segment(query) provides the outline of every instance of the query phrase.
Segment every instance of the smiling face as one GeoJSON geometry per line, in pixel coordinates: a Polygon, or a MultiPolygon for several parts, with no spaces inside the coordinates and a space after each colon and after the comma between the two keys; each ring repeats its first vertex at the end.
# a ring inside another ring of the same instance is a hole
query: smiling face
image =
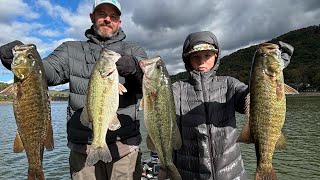
{"type": "Polygon", "coordinates": [[[198,51],[191,54],[189,56],[190,66],[191,64],[192,69],[201,72],[206,72],[213,68],[214,67],[217,55],[216,53],[210,50],[206,50],[202,51],[198,51]]]}
{"type": "Polygon", "coordinates": [[[93,24],[93,27],[96,33],[100,36],[104,38],[110,38],[114,36],[118,31],[120,27],[121,23],[120,15],[116,7],[110,4],[102,4],[98,6],[97,6],[94,12],[90,14],[90,17],[93,24]]]}

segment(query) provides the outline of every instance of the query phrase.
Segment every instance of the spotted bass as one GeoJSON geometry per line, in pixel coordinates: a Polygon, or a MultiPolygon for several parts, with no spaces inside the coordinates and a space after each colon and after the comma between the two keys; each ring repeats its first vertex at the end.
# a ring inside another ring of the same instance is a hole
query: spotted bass
{"type": "Polygon", "coordinates": [[[285,94],[294,94],[298,93],[296,90],[284,84],[284,78],[283,73],[284,65],[278,45],[269,43],[264,43],[259,45],[254,56],[251,72],[250,83],[249,85],[250,91],[247,101],[246,114],[248,120],[239,136],[238,142],[254,143],[256,152],[257,162],[257,166],[255,178],[256,180],[265,179],[272,180],[277,179],[275,172],[272,165],[272,159],[275,149],[284,149],[286,146],[285,138],[281,131],[285,121],[286,111],[286,99],[285,94]]]}
{"type": "Polygon", "coordinates": [[[47,82],[42,62],[39,53],[38,53],[35,45],[30,44],[26,45],[14,46],[13,51],[14,57],[11,65],[14,76],[14,84],[1,92],[2,93],[11,93],[14,95],[13,104],[13,108],[18,131],[14,143],[13,151],[16,153],[22,152],[24,149],[26,152],[29,167],[28,172],[28,180],[35,179],[39,180],[44,179],[43,166],[42,166],[44,147],[48,150],[53,150],[54,146],[53,137],[53,132],[51,122],[51,112],[49,99],[47,82]]]}
{"type": "Polygon", "coordinates": [[[104,161],[106,163],[112,161],[112,157],[109,149],[106,143],[106,137],[108,129],[113,130],[113,131],[119,129],[121,126],[120,122],[117,117],[117,110],[119,106],[119,94],[123,95],[123,92],[127,92],[126,88],[121,84],[119,84],[119,77],[117,69],[115,64],[121,56],[117,53],[107,49],[102,49],[99,59],[94,66],[89,80],[86,104],[81,115],[80,119],[83,124],[88,125],[92,125],[93,131],[93,140],[90,148],[88,154],[86,161],[86,166],[91,166],[95,164],[100,160],[104,161]]]}
{"type": "Polygon", "coordinates": [[[147,147],[151,150],[158,153],[161,168],[157,179],[165,179],[168,174],[171,179],[182,179],[177,169],[173,163],[172,155],[174,149],[176,150],[181,147],[182,143],[179,130],[177,126],[174,100],[173,97],[172,86],[170,78],[164,63],[159,57],[147,60],[141,60],[139,63],[141,68],[144,73],[143,80],[143,93],[142,106],[144,110],[144,121],[148,136],[147,137],[147,147]]]}

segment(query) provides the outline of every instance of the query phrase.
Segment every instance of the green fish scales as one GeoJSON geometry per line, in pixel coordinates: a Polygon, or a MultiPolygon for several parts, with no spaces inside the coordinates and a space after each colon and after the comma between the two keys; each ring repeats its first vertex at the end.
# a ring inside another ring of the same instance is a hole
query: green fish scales
{"type": "Polygon", "coordinates": [[[179,149],[181,146],[181,139],[178,127],[177,127],[174,101],[170,77],[163,62],[160,57],[157,57],[152,59],[140,61],[140,66],[144,72],[143,83],[143,95],[144,119],[145,126],[148,132],[147,143],[148,148],[158,153],[161,169],[158,176],[158,179],[164,179],[166,173],[173,179],[181,179],[181,177],[173,162],[172,156],[174,149],[179,149]]]}

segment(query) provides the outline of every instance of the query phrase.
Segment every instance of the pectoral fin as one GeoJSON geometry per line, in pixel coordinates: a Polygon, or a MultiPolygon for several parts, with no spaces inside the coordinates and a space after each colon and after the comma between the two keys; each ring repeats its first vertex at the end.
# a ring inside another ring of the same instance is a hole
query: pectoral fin
{"type": "Polygon", "coordinates": [[[14,142],[13,148],[13,152],[15,153],[19,153],[23,151],[24,149],[24,147],[22,141],[18,132],[17,131],[16,136],[14,142]]]}
{"type": "Polygon", "coordinates": [[[16,84],[13,84],[9,86],[1,91],[0,94],[9,95],[14,95],[16,91],[16,84]]]}
{"type": "Polygon", "coordinates": [[[284,84],[285,92],[285,94],[299,94],[299,92],[293,88],[288,85],[284,84]]]}
{"type": "Polygon", "coordinates": [[[47,126],[46,137],[44,143],[45,148],[49,151],[53,150],[54,148],[53,133],[52,124],[51,126],[51,121],[49,121],[47,126]]]}
{"type": "Polygon", "coordinates": [[[113,131],[114,131],[120,128],[121,126],[121,124],[117,116],[117,114],[115,114],[112,120],[109,124],[109,129],[113,131]]]}
{"type": "Polygon", "coordinates": [[[286,145],[287,147],[286,143],[286,139],[284,135],[283,134],[282,132],[277,142],[275,147],[277,150],[286,149],[286,145]]]}
{"type": "Polygon", "coordinates": [[[139,110],[143,110],[144,106],[144,99],[143,96],[139,103],[139,110]]]}
{"type": "Polygon", "coordinates": [[[284,93],[282,83],[281,82],[277,82],[276,87],[276,94],[278,98],[278,99],[282,99],[284,97],[284,93]]]}
{"type": "Polygon", "coordinates": [[[242,129],[237,141],[237,142],[248,143],[248,144],[250,143],[254,143],[254,141],[251,134],[249,123],[249,121],[247,121],[242,129]]]}
{"type": "Polygon", "coordinates": [[[92,129],[92,122],[89,117],[87,109],[87,107],[86,105],[83,109],[83,110],[80,115],[80,120],[81,124],[83,124],[85,126],[90,127],[88,128],[92,129]]]}
{"type": "Polygon", "coordinates": [[[250,113],[250,93],[248,93],[245,99],[245,117],[247,121],[249,121],[250,113]]]}
{"type": "Polygon", "coordinates": [[[14,83],[6,88],[0,92],[0,94],[9,95],[13,95],[14,99],[20,99],[21,95],[21,90],[19,93],[18,90],[19,86],[21,86],[21,83],[19,82],[15,82],[17,83],[14,83]]]}
{"type": "Polygon", "coordinates": [[[249,122],[250,114],[250,94],[249,92],[245,99],[245,116],[246,122],[242,129],[237,141],[237,142],[250,143],[254,143],[254,141],[251,134],[249,122]]]}
{"type": "Polygon", "coordinates": [[[122,94],[127,92],[127,90],[120,82],[118,86],[119,86],[119,94],[122,95],[124,95],[122,94]]]}

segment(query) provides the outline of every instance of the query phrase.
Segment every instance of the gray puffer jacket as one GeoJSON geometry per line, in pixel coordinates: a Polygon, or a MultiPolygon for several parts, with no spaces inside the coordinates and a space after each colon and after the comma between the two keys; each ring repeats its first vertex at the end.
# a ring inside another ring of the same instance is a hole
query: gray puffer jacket
{"type": "Polygon", "coordinates": [[[246,175],[242,158],[239,144],[236,143],[238,135],[236,128],[236,124],[235,111],[242,113],[244,112],[245,97],[248,93],[246,85],[234,78],[225,76],[215,76],[215,70],[204,73],[190,71],[190,79],[183,81],[178,81],[173,84],[173,90],[175,99],[177,119],[178,124],[183,141],[181,149],[176,152],[175,163],[183,179],[217,179],[221,180],[238,179],[246,179],[246,175]]]}
{"type": "MultiPolygon", "coordinates": [[[[69,82],[70,88],[70,92],[68,108],[68,120],[67,125],[68,141],[74,144],[83,145],[91,144],[93,136],[92,135],[92,130],[80,123],[80,115],[85,104],[88,84],[91,72],[100,55],[101,49],[106,48],[117,52],[122,51],[129,55],[133,56],[136,61],[147,58],[146,52],[138,45],[124,40],[126,36],[122,30],[119,31],[118,35],[111,39],[107,40],[103,40],[94,35],[92,28],[86,31],[86,37],[90,40],[86,41],[69,41],[63,43],[58,47],[47,57],[43,59],[43,61],[49,85],[57,85],[69,82]]],[[[142,71],[136,71],[136,73],[124,78],[125,77],[120,77],[120,82],[127,88],[128,92],[121,96],[118,112],[118,117],[121,123],[121,128],[115,131],[108,131],[106,140],[109,145],[121,140],[122,144],[135,145],[139,145],[141,142],[141,135],[139,131],[139,122],[136,118],[137,106],[137,95],[141,93],[141,85],[137,82],[141,82],[142,75],[142,71]],[[126,139],[130,139],[130,142],[126,142],[126,139]]],[[[119,154],[116,147],[111,150],[113,158],[117,158],[119,154]]]]}
{"type": "MultiPolygon", "coordinates": [[[[175,101],[178,127],[179,127],[182,139],[182,147],[175,152],[175,164],[184,180],[194,179],[195,180],[205,179],[218,180],[247,179],[241,154],[239,145],[236,141],[238,136],[236,125],[235,111],[244,113],[245,102],[245,98],[248,93],[248,86],[233,77],[225,76],[216,76],[216,71],[219,65],[219,56],[214,67],[209,72],[200,72],[192,70],[187,57],[183,56],[186,68],[189,73],[189,79],[178,81],[173,84],[173,90],[175,101]]],[[[218,41],[214,35],[210,32],[199,32],[188,35],[184,45],[184,53],[191,47],[199,43],[209,43],[214,45],[219,49],[218,41]]]]}

